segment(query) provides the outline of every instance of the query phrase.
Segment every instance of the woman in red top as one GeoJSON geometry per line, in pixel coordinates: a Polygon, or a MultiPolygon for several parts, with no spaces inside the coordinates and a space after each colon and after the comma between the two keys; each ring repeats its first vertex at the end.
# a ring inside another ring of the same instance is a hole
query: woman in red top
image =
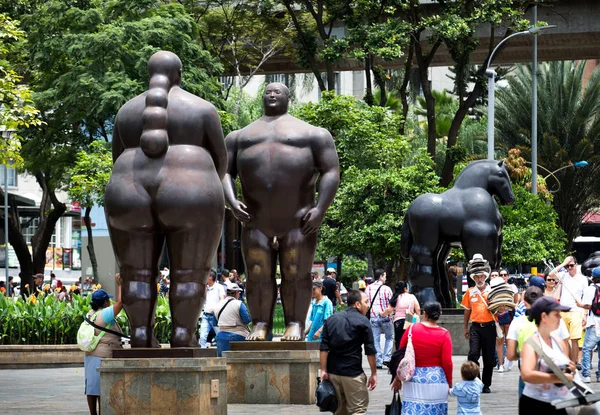
{"type": "MultiPolygon", "coordinates": [[[[415,353],[415,359],[416,367],[414,375],[411,381],[402,384],[398,378],[394,378],[392,387],[395,391],[403,388],[402,407],[402,415],[448,415],[448,390],[452,385],[452,342],[450,334],[446,329],[437,325],[437,321],[441,314],[441,305],[437,302],[428,302],[423,307],[422,323],[414,323],[412,329],[412,341],[415,353]]],[[[399,348],[407,347],[409,330],[405,330],[399,348]]]]}

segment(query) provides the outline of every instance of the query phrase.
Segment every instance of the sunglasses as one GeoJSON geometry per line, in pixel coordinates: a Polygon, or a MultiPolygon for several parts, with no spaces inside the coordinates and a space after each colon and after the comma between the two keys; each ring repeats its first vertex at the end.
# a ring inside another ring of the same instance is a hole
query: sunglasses
{"type": "Polygon", "coordinates": [[[507,276],[509,275],[506,273],[500,273],[499,275],[502,277],[507,276]]]}
{"type": "Polygon", "coordinates": [[[547,282],[556,282],[557,280],[550,278],[546,279],[547,282]]]}
{"type": "Polygon", "coordinates": [[[576,264],[568,264],[567,267],[570,268],[576,267],[576,264]]]}

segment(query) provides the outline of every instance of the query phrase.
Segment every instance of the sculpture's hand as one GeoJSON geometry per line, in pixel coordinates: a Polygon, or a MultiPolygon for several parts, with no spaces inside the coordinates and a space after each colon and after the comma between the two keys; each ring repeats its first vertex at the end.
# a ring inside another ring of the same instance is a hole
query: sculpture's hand
{"type": "Polygon", "coordinates": [[[307,235],[316,232],[320,226],[323,220],[324,215],[318,208],[314,207],[306,213],[303,219],[302,234],[307,235]]]}
{"type": "Polygon", "coordinates": [[[247,207],[245,204],[238,200],[237,200],[232,203],[231,202],[230,208],[232,211],[236,219],[243,223],[248,223],[251,219],[251,217],[247,211],[247,207]]]}

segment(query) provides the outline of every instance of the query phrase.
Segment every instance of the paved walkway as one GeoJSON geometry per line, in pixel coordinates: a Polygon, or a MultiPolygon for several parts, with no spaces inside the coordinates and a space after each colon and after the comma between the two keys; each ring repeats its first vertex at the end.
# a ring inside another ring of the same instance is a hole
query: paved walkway
{"type": "MultiPolygon", "coordinates": [[[[6,415],[21,414],[33,415],[42,414],[87,414],[87,403],[83,394],[84,376],[83,368],[0,370],[0,414],[6,415]]],[[[483,414],[504,415],[514,415],[518,413],[517,389],[518,371],[515,367],[512,371],[500,374],[495,372],[493,378],[492,393],[482,395],[481,406],[483,414]]],[[[318,407],[311,405],[249,405],[229,404],[228,409],[229,414],[246,414],[250,415],[274,413],[283,415],[292,414],[320,414],[318,407]]],[[[369,414],[383,414],[385,406],[393,397],[389,386],[390,376],[386,370],[379,370],[377,387],[370,396],[369,414]]],[[[460,381],[460,364],[467,359],[463,356],[454,356],[454,382],[460,381]]],[[[450,409],[449,414],[456,414],[456,399],[450,399],[449,405],[450,409]]],[[[593,381],[591,387],[596,391],[600,391],[600,384],[593,381]]]]}

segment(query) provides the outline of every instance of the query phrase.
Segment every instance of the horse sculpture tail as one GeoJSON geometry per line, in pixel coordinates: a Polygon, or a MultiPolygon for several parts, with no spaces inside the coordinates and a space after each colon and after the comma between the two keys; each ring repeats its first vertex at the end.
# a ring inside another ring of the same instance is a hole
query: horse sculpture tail
{"type": "Polygon", "coordinates": [[[410,252],[413,242],[413,236],[411,232],[408,217],[408,211],[405,215],[402,227],[401,242],[401,254],[404,259],[409,259],[410,252]]]}

